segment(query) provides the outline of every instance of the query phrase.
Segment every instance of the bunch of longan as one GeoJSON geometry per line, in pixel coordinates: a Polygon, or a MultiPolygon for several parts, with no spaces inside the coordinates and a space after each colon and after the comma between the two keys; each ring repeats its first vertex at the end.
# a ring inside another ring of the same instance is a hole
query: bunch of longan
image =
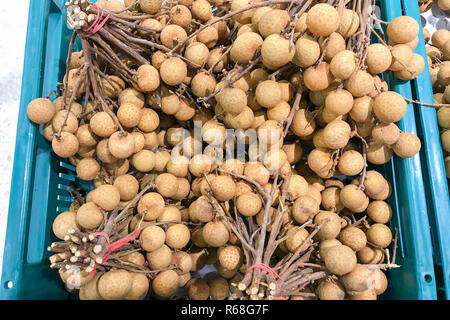
{"type": "MultiPolygon", "coordinates": [[[[418,43],[419,26],[415,20],[407,16],[395,18],[387,27],[387,39],[380,38],[381,43],[370,44],[366,29],[371,13],[371,1],[361,1],[367,10],[355,11],[352,0],[340,11],[330,4],[304,1],[275,0],[266,2],[243,0],[183,0],[164,2],[160,0],[118,1],[99,0],[97,6],[112,12],[113,17],[135,17],[140,29],[131,27],[119,39],[135,39],[128,47],[137,48],[142,42],[151,48],[141,51],[148,63],[139,63],[123,54],[120,68],[131,68],[133,77],[129,79],[111,67],[113,63],[100,54],[96,56],[106,73],[97,73],[102,95],[100,102],[84,84],[86,57],[83,52],[72,52],[65,80],[67,90],[54,100],[42,98],[31,101],[26,112],[31,121],[42,125],[42,133],[58,156],[70,159],[80,180],[93,181],[94,189],[76,199],[69,210],[56,217],[53,228],[56,237],[76,247],[66,252],[63,244],[52,244],[53,251],[59,251],[52,264],[66,283],[75,273],[69,266],[80,264],[84,267],[78,292],[80,299],[171,299],[182,286],[189,299],[358,299],[375,299],[387,289],[387,278],[382,270],[396,265],[385,258],[393,237],[388,225],[393,211],[386,201],[392,193],[392,186],[381,173],[367,168],[368,164],[386,164],[395,154],[402,158],[414,157],[422,145],[417,135],[400,130],[396,124],[407,112],[407,103],[398,93],[391,91],[379,74],[392,71],[397,78],[407,81],[416,78],[424,68],[424,59],[413,52],[418,43]],[[91,234],[101,231],[116,241],[139,231],[139,238],[112,252],[108,262],[92,254],[100,240],[91,234]],[[282,282],[250,267],[262,263],[281,272],[282,282]],[[191,275],[206,265],[213,265],[218,272],[207,280],[191,275]],[[242,145],[242,158],[233,152],[242,145]]],[[[436,77],[442,86],[449,78],[443,70],[436,77]]],[[[445,51],[443,40],[437,36],[443,55],[445,51]]],[[[107,26],[113,27],[116,21],[108,21],[107,26]]]]}
{"type": "Polygon", "coordinates": [[[441,129],[441,140],[445,158],[445,165],[447,174],[447,178],[450,178],[450,122],[450,31],[445,29],[439,29],[432,36],[425,39],[426,43],[431,40],[431,45],[426,47],[427,56],[429,68],[434,95],[434,102],[440,106],[437,110],[438,125],[441,129]]]}

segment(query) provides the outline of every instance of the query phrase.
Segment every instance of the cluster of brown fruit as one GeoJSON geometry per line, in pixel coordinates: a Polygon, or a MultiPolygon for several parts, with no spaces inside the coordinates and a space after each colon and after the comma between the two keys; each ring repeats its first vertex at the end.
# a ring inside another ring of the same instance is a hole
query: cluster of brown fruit
{"type": "Polygon", "coordinates": [[[437,3],[438,7],[444,11],[450,10],[450,1],[448,0],[436,0],[438,1],[430,0],[418,0],[420,12],[423,13],[427,11],[436,3],[437,3]]]}
{"type": "Polygon", "coordinates": [[[428,43],[431,39],[431,45],[426,47],[427,56],[429,68],[434,94],[434,101],[436,105],[440,106],[437,110],[438,123],[441,130],[441,140],[445,158],[445,165],[447,174],[447,178],[450,178],[450,105],[450,31],[445,29],[440,29],[435,32],[431,38],[426,36],[425,41],[428,43]]]}
{"type": "MultiPolygon", "coordinates": [[[[422,56],[412,53],[418,42],[419,25],[411,17],[398,17],[389,24],[383,44],[370,44],[371,0],[363,1],[354,12],[352,0],[343,8],[343,1],[314,1],[182,0],[176,1],[146,0],[121,2],[100,0],[96,5],[112,12],[101,36],[123,50],[135,49],[149,61],[145,64],[125,55],[115,68],[103,49],[94,54],[107,74],[86,64],[87,56],[97,45],[71,54],[61,96],[52,101],[42,98],[31,101],[27,110],[30,120],[43,126],[42,132],[58,156],[69,159],[81,180],[94,180],[95,189],[83,196],[78,195],[70,210],[59,215],[53,225],[54,234],[65,242],[55,243],[48,249],[57,253],[49,259],[65,282],[78,281],[80,299],[141,299],[148,296],[169,300],[182,286],[190,299],[357,299],[375,299],[387,289],[387,278],[382,270],[395,266],[387,251],[393,239],[388,223],[393,211],[386,201],[393,191],[389,183],[378,171],[367,170],[367,163],[385,164],[395,155],[406,159],[420,152],[421,142],[414,134],[400,131],[396,124],[406,113],[406,102],[377,75],[390,70],[401,80],[416,78],[424,68],[422,56]],[[140,229],[139,240],[131,240],[110,254],[108,261],[102,260],[108,249],[104,237],[92,234],[101,231],[115,241],[134,235],[140,229]],[[190,276],[208,264],[214,264],[218,274],[208,281],[190,276]],[[231,151],[240,142],[244,147],[244,160],[234,155],[222,161],[218,155],[231,151]],[[271,273],[251,266],[262,264],[276,271],[283,280],[272,278],[271,273]],[[227,129],[234,129],[231,145],[226,143],[227,129]],[[139,24],[128,27],[124,19],[134,17],[139,24]],[[98,77],[89,76],[94,93],[82,78],[95,73],[98,77]],[[117,44],[118,39],[130,41],[127,49],[117,44]],[[252,129],[256,132],[253,140],[243,131],[252,129]],[[152,49],[147,52],[136,46],[146,43],[152,49]],[[252,149],[256,155],[252,161],[247,161],[252,149]],[[200,134],[196,136],[194,122],[199,128],[200,134]]],[[[98,38],[93,39],[99,47],[106,48],[98,38]]]]}

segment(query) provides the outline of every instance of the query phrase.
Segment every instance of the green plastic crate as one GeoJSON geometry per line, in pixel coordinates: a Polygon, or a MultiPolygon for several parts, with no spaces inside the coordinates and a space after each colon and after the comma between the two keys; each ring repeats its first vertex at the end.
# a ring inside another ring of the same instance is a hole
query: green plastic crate
{"type": "MultiPolygon", "coordinates": [[[[7,230],[0,290],[0,299],[70,299],[69,295],[66,291],[56,271],[49,268],[47,246],[56,239],[52,236],[51,228],[53,220],[57,214],[68,209],[71,201],[66,187],[71,184],[78,184],[73,167],[52,153],[50,144],[38,133],[38,128],[27,119],[26,106],[32,99],[46,95],[53,89],[64,74],[66,54],[71,32],[66,28],[64,0],[46,0],[44,1],[30,1],[29,20],[22,89],[9,210],[7,230]]],[[[402,267],[389,272],[390,283],[384,299],[436,299],[436,286],[433,262],[430,229],[427,215],[428,211],[421,165],[422,154],[406,160],[395,157],[393,161],[378,169],[383,170],[393,186],[393,194],[389,200],[395,213],[391,223],[391,228],[398,227],[400,231],[399,247],[396,260],[402,267]]],[[[407,114],[399,125],[401,130],[417,133],[416,122],[413,107],[409,104],[407,114]]],[[[381,19],[389,20],[401,14],[400,0],[394,1],[389,0],[389,7],[382,6],[381,19]]],[[[404,94],[407,84],[389,81],[392,89],[404,94]]]]}

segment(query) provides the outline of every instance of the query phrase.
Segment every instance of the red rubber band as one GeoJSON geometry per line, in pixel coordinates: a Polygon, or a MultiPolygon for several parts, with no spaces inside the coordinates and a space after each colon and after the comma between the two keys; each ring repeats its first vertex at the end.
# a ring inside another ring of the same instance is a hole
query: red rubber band
{"type": "Polygon", "coordinates": [[[85,29],[83,29],[84,34],[81,35],[84,37],[90,37],[99,31],[105,24],[108,20],[110,16],[110,12],[106,17],[104,17],[102,21],[103,13],[106,11],[101,8],[96,5],[97,4],[91,4],[97,9],[97,13],[96,18],[89,28],[85,29]]]}
{"type": "Polygon", "coordinates": [[[268,265],[261,263],[256,263],[248,268],[244,276],[245,279],[245,277],[251,270],[255,269],[259,269],[266,272],[275,280],[279,280],[284,281],[279,275],[279,274],[270,267],[268,265]]]}
{"type": "MultiPolygon", "coordinates": [[[[106,240],[107,243],[109,247],[108,251],[105,255],[102,260],[102,262],[100,265],[105,263],[109,258],[111,252],[112,252],[131,241],[134,241],[139,235],[141,231],[139,228],[134,234],[129,237],[123,238],[111,244],[110,243],[109,235],[105,233],[101,232],[96,232],[91,235],[98,236],[103,236],[106,240]]],[[[93,271],[90,272],[89,275],[95,274],[99,264],[96,264],[93,271]]]]}

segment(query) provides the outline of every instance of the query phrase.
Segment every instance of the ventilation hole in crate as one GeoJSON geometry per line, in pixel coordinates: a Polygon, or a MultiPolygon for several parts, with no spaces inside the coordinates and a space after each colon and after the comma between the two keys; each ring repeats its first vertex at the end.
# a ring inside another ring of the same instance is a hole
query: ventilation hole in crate
{"type": "Polygon", "coordinates": [[[432,276],[428,274],[424,276],[425,282],[430,283],[431,283],[433,278],[432,277],[432,276]]]}
{"type": "Polygon", "coordinates": [[[4,284],[5,289],[12,289],[14,285],[15,284],[11,281],[6,281],[4,284]]]}

